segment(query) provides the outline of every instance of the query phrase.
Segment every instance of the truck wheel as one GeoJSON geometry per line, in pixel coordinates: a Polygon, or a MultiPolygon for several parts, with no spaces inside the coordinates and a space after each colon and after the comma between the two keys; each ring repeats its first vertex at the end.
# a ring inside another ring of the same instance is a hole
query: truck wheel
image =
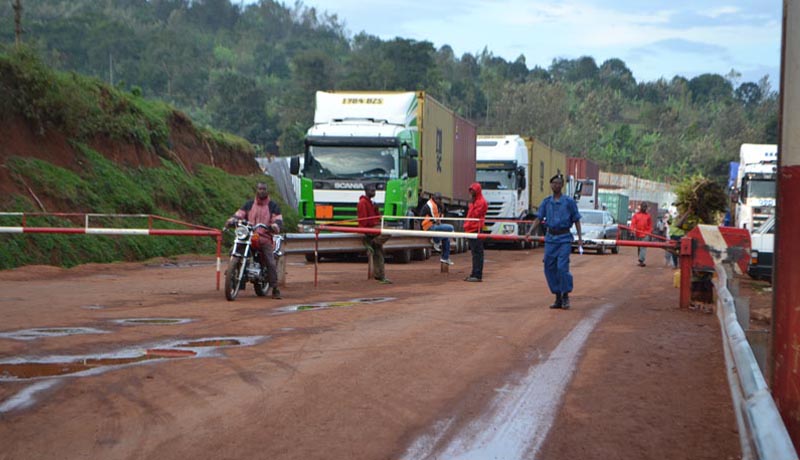
{"type": "Polygon", "coordinates": [[[597,252],[600,256],[601,255],[605,254],[605,246],[601,244],[601,245],[598,246],[597,252]]]}
{"type": "Polygon", "coordinates": [[[619,252],[619,247],[617,246],[615,246],[611,248],[611,253],[614,254],[618,254],[619,252]]]}
{"type": "Polygon", "coordinates": [[[425,259],[425,250],[424,248],[422,249],[415,249],[411,250],[411,254],[410,256],[411,260],[418,261],[424,261],[425,259]]]}
{"type": "Polygon", "coordinates": [[[411,249],[406,249],[393,253],[394,260],[398,263],[403,264],[408,264],[411,260],[411,249]]]}

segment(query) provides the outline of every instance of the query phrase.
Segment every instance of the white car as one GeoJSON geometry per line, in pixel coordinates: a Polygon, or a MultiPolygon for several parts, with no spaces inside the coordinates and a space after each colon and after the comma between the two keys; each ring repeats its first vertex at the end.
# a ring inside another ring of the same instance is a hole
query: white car
{"type": "MultiPolygon", "coordinates": [[[[617,240],[618,230],[618,226],[614,219],[608,211],[601,210],[582,209],[578,211],[582,214],[581,224],[583,244],[583,248],[596,250],[598,254],[604,254],[607,248],[614,254],[618,254],[619,248],[615,242],[609,242],[609,240],[617,240]]],[[[573,250],[577,250],[577,230],[574,224],[571,230],[574,238],[573,245],[573,250]]]]}

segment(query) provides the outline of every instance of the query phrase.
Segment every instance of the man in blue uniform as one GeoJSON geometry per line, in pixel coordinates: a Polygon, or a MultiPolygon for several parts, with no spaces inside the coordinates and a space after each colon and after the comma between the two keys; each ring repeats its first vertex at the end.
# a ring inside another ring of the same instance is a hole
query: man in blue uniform
{"type": "Polygon", "coordinates": [[[563,178],[560,174],[550,178],[550,184],[553,194],[544,199],[538,209],[538,217],[534,220],[532,229],[542,223],[546,226],[544,265],[544,271],[549,288],[556,297],[555,303],[549,307],[566,309],[570,308],[569,294],[573,288],[573,278],[569,270],[569,260],[573,238],[570,230],[573,224],[576,226],[579,246],[582,247],[581,217],[576,203],[571,197],[562,195],[563,178]]]}

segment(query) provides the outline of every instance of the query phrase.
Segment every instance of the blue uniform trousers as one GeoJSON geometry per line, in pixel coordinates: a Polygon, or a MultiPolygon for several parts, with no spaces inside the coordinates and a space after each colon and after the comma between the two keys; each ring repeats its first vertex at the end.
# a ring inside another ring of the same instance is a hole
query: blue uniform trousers
{"type": "Polygon", "coordinates": [[[571,240],[564,242],[560,242],[546,241],[544,255],[544,270],[549,289],[554,294],[560,294],[572,292],[573,287],[573,278],[569,270],[569,259],[571,252],[571,240]]]}

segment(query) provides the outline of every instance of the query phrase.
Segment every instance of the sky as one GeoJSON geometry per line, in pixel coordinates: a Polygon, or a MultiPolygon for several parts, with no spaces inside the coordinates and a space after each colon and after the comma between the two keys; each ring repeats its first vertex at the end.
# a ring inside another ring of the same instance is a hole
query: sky
{"type": "MultiPolygon", "coordinates": [[[[690,79],[705,72],[727,76],[733,69],[742,76],[731,80],[736,84],[750,81],[756,82],[767,74],[773,91],[779,88],[782,0],[653,0],[304,0],[303,5],[337,16],[351,37],[362,31],[388,41],[397,37],[431,42],[436,49],[449,44],[458,58],[467,52],[477,56],[485,48],[494,55],[513,62],[523,54],[529,69],[538,66],[547,69],[555,58],[574,59],[583,56],[593,56],[598,66],[610,58],[622,58],[638,82],[683,76],[690,79]]],[[[293,7],[294,1],[285,1],[285,5],[293,7]]]]}

